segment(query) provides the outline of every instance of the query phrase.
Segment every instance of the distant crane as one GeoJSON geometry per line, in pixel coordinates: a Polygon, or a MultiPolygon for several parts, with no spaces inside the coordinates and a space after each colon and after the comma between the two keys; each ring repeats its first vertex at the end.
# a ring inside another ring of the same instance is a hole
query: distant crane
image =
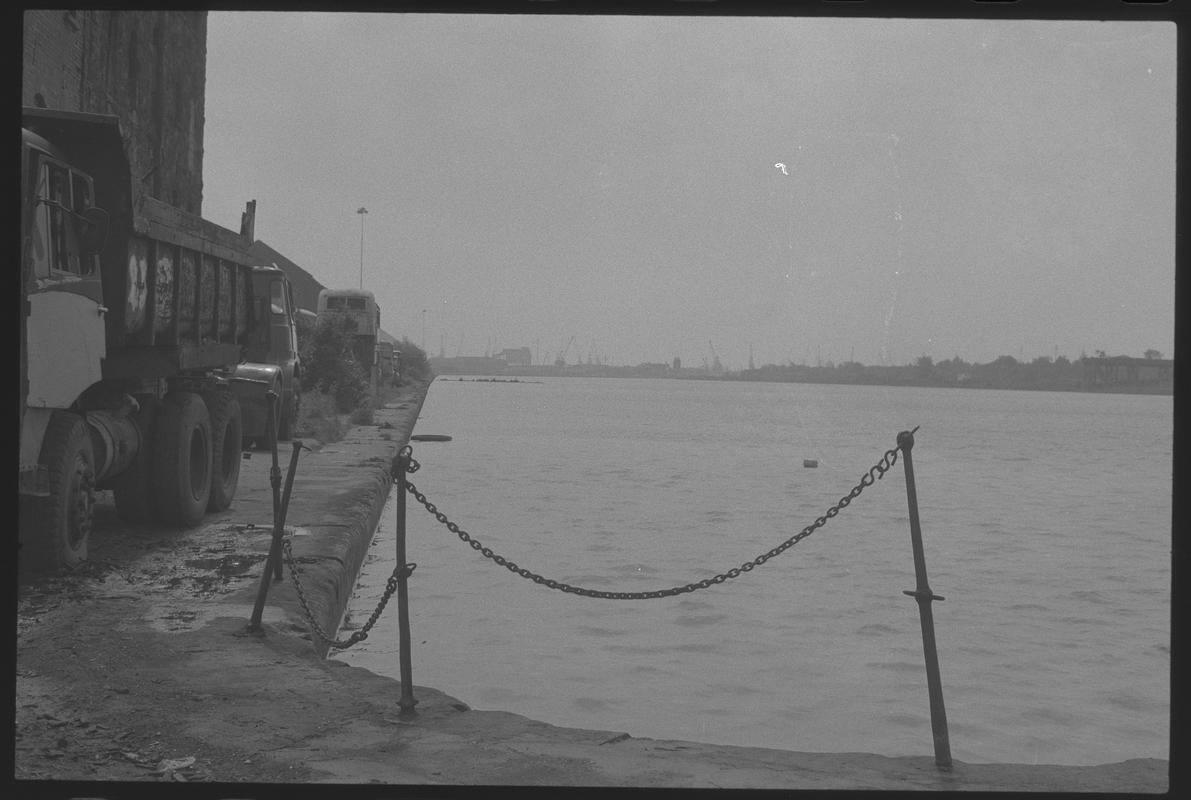
{"type": "Polygon", "coordinates": [[[572,336],[565,347],[559,351],[559,353],[555,361],[555,366],[560,368],[566,365],[566,356],[570,349],[575,337],[572,336]]]}
{"type": "Polygon", "coordinates": [[[722,365],[710,339],[709,341],[709,347],[712,357],[711,371],[717,374],[723,371],[722,365]]]}

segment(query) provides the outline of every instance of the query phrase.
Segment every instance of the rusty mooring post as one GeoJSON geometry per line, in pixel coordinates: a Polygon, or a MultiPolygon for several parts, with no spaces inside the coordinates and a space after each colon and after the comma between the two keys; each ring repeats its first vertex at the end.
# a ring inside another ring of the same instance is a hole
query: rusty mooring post
{"type": "Polygon", "coordinates": [[[905,474],[914,563],[916,575],[916,590],[902,592],[918,601],[929,696],[936,765],[944,770],[952,767],[946,716],[937,655],[931,601],[945,599],[931,592],[928,582],[921,533],[911,452],[914,442],[913,431],[903,431],[898,434],[897,443],[902,452],[905,474]]]}
{"type": "Polygon", "coordinates": [[[416,702],[412,690],[412,675],[411,642],[408,603],[408,580],[411,570],[406,561],[406,477],[411,458],[411,453],[407,445],[400,451],[396,460],[396,474],[394,478],[398,486],[396,533],[396,557],[399,568],[397,575],[397,590],[399,633],[399,656],[401,691],[399,716],[413,715],[416,702]]]}
{"type": "MultiPolygon", "coordinates": [[[[270,481],[272,489],[274,526],[272,540],[268,557],[263,572],[253,613],[248,627],[250,631],[260,630],[262,616],[271,577],[281,567],[281,551],[283,527],[281,516],[281,477],[278,459],[276,435],[271,436],[272,464],[270,471],[270,481]]],[[[278,395],[270,390],[266,395],[266,422],[267,430],[274,430],[275,411],[278,395]]]]}

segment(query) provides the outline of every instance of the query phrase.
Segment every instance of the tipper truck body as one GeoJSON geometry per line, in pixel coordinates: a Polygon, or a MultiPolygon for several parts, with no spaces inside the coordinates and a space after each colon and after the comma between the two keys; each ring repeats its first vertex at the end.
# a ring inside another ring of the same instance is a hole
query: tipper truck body
{"type": "Polygon", "coordinates": [[[245,236],[135,191],[118,120],[108,115],[26,108],[22,115],[21,180],[22,287],[20,468],[19,473],[21,554],[67,569],[86,560],[96,490],[112,489],[120,517],[186,527],[198,524],[206,512],[227,509],[237,491],[244,434],[242,404],[262,407],[281,367],[266,363],[262,371],[245,362],[254,336],[261,336],[261,289],[248,253],[253,206],[250,202],[245,236]]]}

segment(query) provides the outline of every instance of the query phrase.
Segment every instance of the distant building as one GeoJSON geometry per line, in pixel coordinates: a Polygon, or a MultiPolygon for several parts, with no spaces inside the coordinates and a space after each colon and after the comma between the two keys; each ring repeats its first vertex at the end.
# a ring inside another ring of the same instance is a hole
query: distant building
{"type": "Polygon", "coordinates": [[[664,363],[647,362],[639,364],[631,369],[631,374],[638,377],[665,377],[671,366],[664,363]]]}
{"type": "Polygon", "coordinates": [[[1104,357],[1085,357],[1081,360],[1083,369],[1083,382],[1086,387],[1142,386],[1165,387],[1173,385],[1173,375],[1174,359],[1145,358],[1137,358],[1122,356],[1106,356],[1104,357]]]}
{"type": "Polygon", "coordinates": [[[496,356],[510,366],[528,366],[532,364],[532,357],[531,350],[527,347],[513,349],[504,349],[496,356]]]}

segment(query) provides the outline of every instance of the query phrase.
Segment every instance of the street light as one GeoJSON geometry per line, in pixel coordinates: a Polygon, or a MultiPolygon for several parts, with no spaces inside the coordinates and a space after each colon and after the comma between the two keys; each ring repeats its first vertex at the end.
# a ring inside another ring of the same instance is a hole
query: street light
{"type": "Polygon", "coordinates": [[[356,212],[360,217],[361,224],[360,245],[360,289],[363,289],[364,252],[364,217],[368,212],[365,207],[360,207],[356,212]]]}
{"type": "Polygon", "coordinates": [[[425,351],[425,342],[426,320],[426,309],[422,309],[422,332],[421,347],[424,353],[425,351]]]}

